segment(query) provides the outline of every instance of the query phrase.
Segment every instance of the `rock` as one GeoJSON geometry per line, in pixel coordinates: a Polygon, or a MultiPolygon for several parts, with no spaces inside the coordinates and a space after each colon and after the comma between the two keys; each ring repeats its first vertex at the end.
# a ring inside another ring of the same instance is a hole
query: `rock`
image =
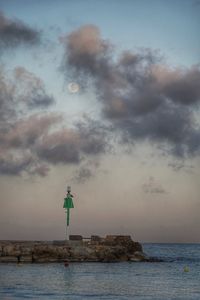
{"type": "Polygon", "coordinates": [[[149,261],[149,258],[142,252],[138,251],[134,253],[129,259],[130,261],[135,262],[142,262],[149,261]]]}
{"type": "Polygon", "coordinates": [[[91,242],[100,242],[101,241],[101,237],[100,237],[97,235],[92,235],[91,238],[91,242]]]}
{"type": "Polygon", "coordinates": [[[119,245],[125,248],[127,252],[131,254],[137,251],[141,251],[142,253],[142,245],[137,242],[132,241],[131,236],[115,235],[107,235],[105,239],[103,240],[102,241],[103,244],[109,246],[119,246],[119,245]]]}
{"type": "Polygon", "coordinates": [[[19,261],[19,262],[24,263],[32,263],[32,256],[30,255],[28,256],[20,256],[19,261]]]}
{"type": "Polygon", "coordinates": [[[21,247],[21,253],[20,254],[24,256],[31,256],[32,252],[32,248],[27,246],[23,247],[21,247]]]}
{"type": "Polygon", "coordinates": [[[65,242],[62,240],[53,240],[52,244],[55,245],[60,246],[64,246],[65,242]]]}
{"type": "Polygon", "coordinates": [[[94,235],[90,241],[76,240],[47,242],[37,241],[0,241],[0,262],[8,261],[19,262],[36,262],[40,263],[49,262],[62,262],[66,260],[70,262],[97,261],[102,262],[133,261],[147,261],[148,259],[142,251],[142,247],[139,243],[132,241],[131,236],[113,235],[109,235],[104,238],[94,235]]]}
{"type": "Polygon", "coordinates": [[[82,241],[83,239],[84,238],[80,235],[70,235],[69,238],[69,240],[78,241],[82,241]]]}
{"type": "Polygon", "coordinates": [[[0,263],[17,263],[18,261],[17,257],[11,256],[1,256],[0,259],[0,263]]]}
{"type": "Polygon", "coordinates": [[[86,257],[86,258],[91,256],[92,254],[93,256],[94,250],[94,249],[87,247],[81,246],[77,246],[79,247],[74,247],[72,252],[72,256],[74,257],[78,256],[76,257],[86,257]]]}

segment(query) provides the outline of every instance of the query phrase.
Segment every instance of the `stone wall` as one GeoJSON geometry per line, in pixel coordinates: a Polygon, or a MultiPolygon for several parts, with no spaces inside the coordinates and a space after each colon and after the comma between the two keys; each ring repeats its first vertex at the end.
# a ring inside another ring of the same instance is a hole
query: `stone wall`
{"type": "Polygon", "coordinates": [[[130,236],[114,235],[109,235],[104,238],[96,236],[92,236],[90,240],[84,241],[84,238],[74,239],[67,241],[54,241],[50,242],[40,241],[0,241],[0,263],[7,262],[23,263],[27,262],[32,263],[55,262],[62,262],[66,261],[73,262],[100,262],[135,261],[148,261],[148,258],[143,254],[141,244],[132,240],[130,236]]]}

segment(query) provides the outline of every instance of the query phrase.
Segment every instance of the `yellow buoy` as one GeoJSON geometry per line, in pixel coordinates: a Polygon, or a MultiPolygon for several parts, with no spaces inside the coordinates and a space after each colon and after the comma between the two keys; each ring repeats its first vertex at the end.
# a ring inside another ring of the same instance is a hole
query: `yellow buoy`
{"type": "Polygon", "coordinates": [[[185,271],[183,272],[189,272],[189,267],[185,266],[183,270],[185,271]]]}

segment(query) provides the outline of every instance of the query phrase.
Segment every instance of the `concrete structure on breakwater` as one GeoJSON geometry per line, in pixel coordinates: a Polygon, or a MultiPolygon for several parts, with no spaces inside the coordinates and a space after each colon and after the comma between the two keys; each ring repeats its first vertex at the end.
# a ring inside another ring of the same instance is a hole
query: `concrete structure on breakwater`
{"type": "Polygon", "coordinates": [[[138,261],[151,261],[143,252],[141,244],[132,240],[130,236],[116,235],[108,235],[104,238],[97,236],[91,236],[91,238],[84,238],[79,235],[71,235],[69,241],[0,241],[0,263],[6,263],[10,262],[17,263],[38,263],[61,262],[101,262],[138,261]]]}

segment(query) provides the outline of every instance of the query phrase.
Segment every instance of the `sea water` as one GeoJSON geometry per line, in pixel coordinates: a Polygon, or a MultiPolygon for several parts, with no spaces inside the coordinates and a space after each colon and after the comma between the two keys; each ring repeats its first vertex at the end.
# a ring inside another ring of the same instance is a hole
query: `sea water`
{"type": "Polygon", "coordinates": [[[52,299],[79,300],[92,299],[129,300],[133,299],[156,300],[169,300],[173,299],[188,300],[200,300],[200,244],[143,244],[144,252],[151,256],[162,258],[163,262],[141,263],[122,262],[118,263],[72,263],[67,267],[62,264],[25,264],[21,265],[11,264],[0,264],[0,300],[25,299],[52,299]]]}

